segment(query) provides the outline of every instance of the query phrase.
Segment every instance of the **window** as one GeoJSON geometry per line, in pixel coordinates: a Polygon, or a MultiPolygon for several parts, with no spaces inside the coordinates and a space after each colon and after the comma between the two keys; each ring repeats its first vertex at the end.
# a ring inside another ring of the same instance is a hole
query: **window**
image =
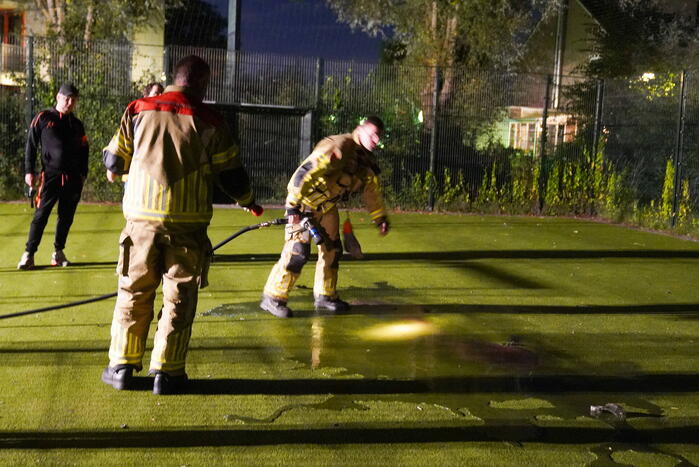
{"type": "MultiPolygon", "coordinates": [[[[541,137],[542,137],[541,119],[531,122],[510,122],[509,129],[508,147],[526,150],[538,150],[541,137]]],[[[547,148],[551,149],[566,142],[573,141],[577,128],[575,121],[569,118],[565,120],[561,118],[547,124],[547,148]]]]}
{"type": "Polygon", "coordinates": [[[0,47],[0,71],[7,72],[15,72],[24,70],[24,63],[22,43],[22,35],[24,32],[24,13],[14,10],[0,10],[0,32],[1,36],[0,47]]]}
{"type": "Polygon", "coordinates": [[[18,44],[24,31],[24,13],[14,10],[0,10],[0,15],[2,18],[2,44],[18,44]]]}

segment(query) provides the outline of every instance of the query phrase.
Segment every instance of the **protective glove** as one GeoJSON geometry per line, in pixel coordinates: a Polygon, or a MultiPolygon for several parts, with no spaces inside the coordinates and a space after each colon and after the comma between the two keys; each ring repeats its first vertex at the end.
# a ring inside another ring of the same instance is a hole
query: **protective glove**
{"type": "Polygon", "coordinates": [[[379,230],[380,235],[384,236],[388,234],[390,229],[389,223],[387,219],[388,218],[381,218],[376,221],[376,225],[379,230]]]}
{"type": "Polygon", "coordinates": [[[247,212],[249,212],[255,216],[258,217],[262,215],[264,211],[263,207],[253,202],[253,203],[247,206],[243,206],[243,209],[247,212]]]}

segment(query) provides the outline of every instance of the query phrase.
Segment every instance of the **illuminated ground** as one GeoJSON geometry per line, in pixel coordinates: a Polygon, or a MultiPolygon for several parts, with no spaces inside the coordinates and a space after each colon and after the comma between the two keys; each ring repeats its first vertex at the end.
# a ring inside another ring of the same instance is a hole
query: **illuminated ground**
{"type": "MultiPolygon", "coordinates": [[[[699,243],[580,220],[432,215],[393,215],[393,232],[382,240],[359,212],[351,215],[367,258],[343,263],[340,283],[343,297],[355,306],[343,316],[318,315],[311,311],[312,266],[305,270],[290,305],[299,317],[283,321],[257,309],[261,287],[282,246],[280,227],[246,233],[220,250],[211,272],[211,287],[202,291],[187,368],[193,382],[187,395],[159,397],[150,393],[151,378],[138,378],[138,390],[118,392],[98,380],[106,358],[113,300],[0,321],[0,465],[54,464],[255,465],[688,465],[699,464],[699,286],[699,243]],[[626,420],[590,417],[590,405],[618,403],[626,410],[626,420]]],[[[81,205],[66,252],[76,267],[17,272],[14,268],[23,248],[31,214],[23,204],[0,205],[2,248],[0,259],[0,315],[113,293],[117,235],[123,223],[118,207],[81,205]]],[[[214,243],[256,220],[238,210],[218,210],[210,234],[214,243]]],[[[53,216],[36,260],[45,265],[50,257],[54,221],[53,216]]]]}

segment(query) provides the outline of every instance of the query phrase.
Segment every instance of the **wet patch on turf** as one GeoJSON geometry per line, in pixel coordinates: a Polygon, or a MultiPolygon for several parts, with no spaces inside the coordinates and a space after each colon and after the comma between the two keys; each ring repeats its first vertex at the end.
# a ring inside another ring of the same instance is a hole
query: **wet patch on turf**
{"type": "Polygon", "coordinates": [[[256,418],[238,414],[225,415],[225,419],[230,422],[248,424],[267,424],[276,422],[283,418],[285,423],[324,423],[331,420],[339,424],[358,423],[374,423],[435,422],[439,421],[482,422],[480,418],[473,416],[467,408],[456,410],[436,403],[424,402],[413,402],[394,400],[357,400],[355,395],[333,396],[322,403],[294,404],[286,405],[277,409],[268,417],[256,418]]]}
{"type": "Polygon", "coordinates": [[[260,310],[258,302],[239,303],[221,304],[210,309],[200,313],[201,316],[210,317],[223,317],[241,320],[267,318],[277,318],[272,315],[261,310],[260,310]]]}
{"type": "Polygon", "coordinates": [[[266,424],[273,423],[285,413],[294,410],[301,409],[305,410],[310,409],[335,411],[352,410],[366,411],[368,408],[351,400],[346,400],[346,398],[334,397],[334,396],[320,403],[298,404],[292,404],[286,405],[274,411],[270,416],[262,418],[250,417],[241,415],[231,414],[224,416],[225,420],[232,422],[236,422],[246,424],[266,424]]]}
{"type": "Polygon", "coordinates": [[[606,443],[590,449],[590,452],[598,458],[586,467],[625,466],[623,467],[644,466],[662,467],[679,466],[689,466],[696,465],[686,458],[680,455],[647,445],[622,443],[606,443]]]}
{"type": "Polygon", "coordinates": [[[548,401],[535,398],[527,398],[525,399],[517,399],[502,401],[490,401],[488,406],[498,409],[521,410],[550,409],[552,409],[556,407],[548,401]]]}

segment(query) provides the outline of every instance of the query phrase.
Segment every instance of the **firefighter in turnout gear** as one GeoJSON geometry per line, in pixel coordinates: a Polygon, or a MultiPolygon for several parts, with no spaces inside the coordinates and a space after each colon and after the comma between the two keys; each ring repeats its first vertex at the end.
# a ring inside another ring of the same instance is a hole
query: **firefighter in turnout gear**
{"type": "Polygon", "coordinates": [[[265,285],[260,308],[279,317],[291,317],[292,313],[287,304],[289,294],[309,257],[311,239],[308,231],[300,221],[306,215],[324,233],[325,241],[318,245],[318,256],[313,290],[316,310],[339,312],[349,310],[349,304],[339,299],[336,289],[340,257],[342,253],[339,229],[339,214],[336,204],[353,193],[361,193],[364,204],[381,235],[386,235],[390,229],[378,179],[379,169],[373,159],[371,152],[378,142],[384,128],[383,122],[373,115],[356,127],[352,133],[326,137],[318,143],[312,152],[295,171],[287,187],[288,191],[286,202],[288,221],[285,232],[285,243],[279,260],[274,266],[265,285]]]}
{"type": "Polygon", "coordinates": [[[102,374],[102,381],[118,389],[128,389],[132,383],[132,373],[141,369],[149,327],[153,318],[156,290],[162,281],[163,305],[159,315],[150,362],[150,374],[154,374],[153,393],[166,394],[181,392],[186,382],[185,363],[197,302],[199,288],[207,285],[207,271],[212,248],[206,231],[213,213],[212,204],[214,182],[241,205],[249,210],[262,209],[255,204],[247,174],[240,162],[238,145],[227,128],[221,116],[202,102],[210,74],[209,65],[199,57],[190,56],[181,60],[176,66],[173,86],[168,86],[162,95],[138,99],[128,105],[115,135],[102,154],[108,178],[112,182],[129,173],[123,203],[126,225],[120,236],[120,254],[117,267],[118,293],[112,321],[109,365],[102,374]]]}

